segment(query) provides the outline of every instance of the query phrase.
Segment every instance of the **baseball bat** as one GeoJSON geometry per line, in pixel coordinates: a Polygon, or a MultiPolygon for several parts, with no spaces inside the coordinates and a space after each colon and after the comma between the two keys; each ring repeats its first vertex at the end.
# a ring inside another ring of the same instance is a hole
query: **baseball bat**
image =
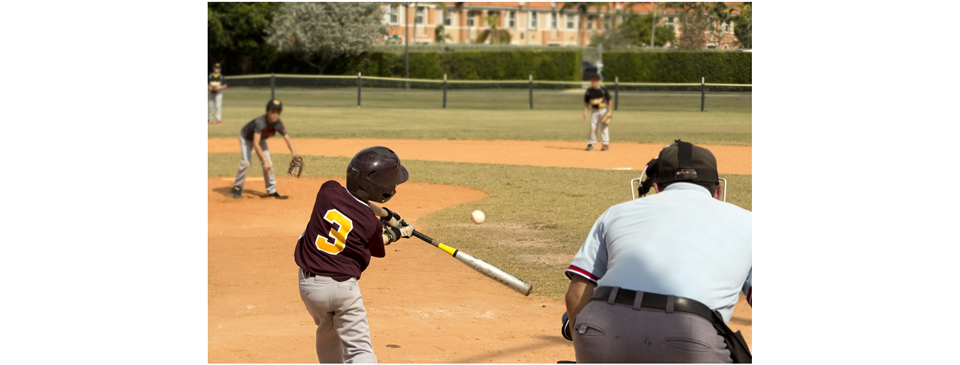
{"type": "MultiPolygon", "coordinates": [[[[467,266],[525,296],[529,296],[532,290],[533,285],[497,267],[471,255],[457,249],[444,244],[418,231],[414,230],[412,235],[440,249],[449,254],[467,266]]],[[[370,204],[371,208],[378,217],[387,217],[388,213],[376,205],[370,204]]]]}

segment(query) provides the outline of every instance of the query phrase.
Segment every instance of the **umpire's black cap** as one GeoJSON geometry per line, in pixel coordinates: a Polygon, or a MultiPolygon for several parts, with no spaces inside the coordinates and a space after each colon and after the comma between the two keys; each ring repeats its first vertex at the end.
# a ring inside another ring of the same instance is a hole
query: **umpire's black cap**
{"type": "Polygon", "coordinates": [[[675,182],[684,182],[719,183],[716,158],[708,149],[675,139],[675,143],[666,147],[661,151],[657,160],[657,171],[653,181],[659,184],[675,182]]]}
{"type": "Polygon", "coordinates": [[[267,102],[266,110],[277,109],[282,110],[282,104],[280,100],[277,99],[273,99],[267,102]]]}

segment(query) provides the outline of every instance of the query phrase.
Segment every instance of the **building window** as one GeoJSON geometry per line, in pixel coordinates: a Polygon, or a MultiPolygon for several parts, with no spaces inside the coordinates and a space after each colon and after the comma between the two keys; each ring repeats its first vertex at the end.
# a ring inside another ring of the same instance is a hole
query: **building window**
{"type": "Polygon", "coordinates": [[[398,7],[393,6],[391,5],[387,5],[386,13],[387,15],[387,22],[390,24],[397,24],[398,20],[398,7]]]}
{"type": "Polygon", "coordinates": [[[475,26],[475,20],[476,12],[474,11],[468,11],[467,16],[467,27],[471,27],[475,26]]]}
{"type": "Polygon", "coordinates": [[[605,16],[603,22],[603,29],[612,29],[613,27],[613,18],[608,16],[605,16]]]}
{"type": "Polygon", "coordinates": [[[557,29],[558,27],[558,16],[556,12],[552,12],[550,15],[550,25],[551,29],[557,29]]]}
{"type": "Polygon", "coordinates": [[[573,15],[568,14],[564,14],[566,29],[575,29],[575,16],[573,15]]]}
{"type": "Polygon", "coordinates": [[[667,20],[666,25],[674,28],[676,27],[675,20],[675,18],[673,17],[668,17],[667,20]]]}
{"type": "Polygon", "coordinates": [[[593,29],[594,27],[594,15],[588,15],[586,29],[593,29]]]}
{"type": "Polygon", "coordinates": [[[507,27],[511,29],[516,28],[516,11],[509,11],[507,14],[507,27]]]}
{"type": "Polygon", "coordinates": [[[443,16],[443,22],[444,26],[452,26],[456,25],[456,18],[457,12],[448,11],[446,12],[441,12],[441,16],[443,16]]]}
{"type": "Polygon", "coordinates": [[[528,12],[528,28],[531,29],[537,29],[538,27],[538,16],[536,12],[528,12]]]}
{"type": "Polygon", "coordinates": [[[417,7],[415,11],[415,24],[423,24],[424,22],[424,8],[422,7],[417,7]]]}

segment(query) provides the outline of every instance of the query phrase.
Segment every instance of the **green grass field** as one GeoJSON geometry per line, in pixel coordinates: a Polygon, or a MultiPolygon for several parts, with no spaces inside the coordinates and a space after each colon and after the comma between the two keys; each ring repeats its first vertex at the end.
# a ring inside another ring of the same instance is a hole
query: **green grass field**
{"type": "MultiPolygon", "coordinates": [[[[434,91],[365,93],[363,107],[356,107],[356,89],[317,91],[278,89],[276,96],[284,102],[283,120],[294,138],[388,138],[411,139],[495,139],[584,141],[589,128],[587,121],[582,120],[582,95],[552,91],[535,94],[535,110],[528,110],[527,92],[513,91],[451,91],[448,96],[448,109],[440,109],[442,94],[434,91]]],[[[752,97],[735,94],[707,98],[707,111],[699,112],[700,98],[695,93],[661,93],[620,95],[620,107],[610,128],[612,142],[669,143],[678,138],[701,144],[716,144],[748,146],[752,144],[752,97]]],[[[209,137],[235,137],[242,126],[264,112],[266,102],[270,97],[269,89],[229,88],[223,98],[223,126],[209,128],[209,137]]]]}
{"type": "MultiPolygon", "coordinates": [[[[484,191],[490,197],[436,211],[417,221],[430,227],[429,235],[485,260],[533,283],[537,294],[560,300],[569,282],[563,274],[596,218],[612,205],[630,200],[628,181],[640,174],[636,171],[625,171],[403,160],[411,174],[411,181],[466,186],[484,191]],[[479,226],[466,223],[470,211],[478,208],[487,214],[487,222],[479,226]]],[[[356,89],[322,91],[279,89],[277,95],[285,104],[282,118],[293,138],[487,139],[584,141],[589,127],[582,119],[582,94],[535,93],[535,110],[529,111],[526,91],[474,92],[450,91],[447,109],[440,109],[442,93],[430,91],[365,93],[363,107],[356,108],[356,89]]],[[[752,98],[743,94],[707,98],[707,112],[699,112],[699,96],[686,93],[622,94],[611,130],[612,142],[624,141],[667,144],[678,138],[699,144],[752,145],[752,98]]],[[[263,113],[270,89],[231,88],[224,96],[224,125],[209,127],[208,137],[235,137],[243,124],[263,113]]],[[[349,158],[306,156],[306,176],[341,177],[349,158]]],[[[728,201],[748,210],[752,209],[752,175],[723,175],[729,180],[728,201]]],[[[209,176],[235,176],[238,153],[209,153],[209,176]]],[[[271,155],[275,166],[286,166],[291,155],[276,153],[271,155]]],[[[256,166],[250,175],[262,174],[256,166]]],[[[654,156],[636,156],[644,161],[654,156]]]]}

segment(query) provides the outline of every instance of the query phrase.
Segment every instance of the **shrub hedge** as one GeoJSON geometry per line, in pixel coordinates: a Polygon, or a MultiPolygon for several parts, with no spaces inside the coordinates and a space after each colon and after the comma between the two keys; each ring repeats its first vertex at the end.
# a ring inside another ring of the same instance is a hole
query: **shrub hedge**
{"type": "MultiPolygon", "coordinates": [[[[442,79],[445,72],[451,80],[525,80],[531,73],[536,80],[565,81],[575,81],[580,79],[581,52],[576,50],[543,51],[539,50],[491,51],[470,50],[446,52],[410,52],[410,78],[442,79]]],[[[698,83],[703,76],[710,83],[752,84],[752,53],[747,52],[693,51],[607,51],[603,53],[605,82],[612,83],[615,76],[622,82],[698,83]]],[[[344,57],[335,61],[324,70],[325,75],[355,75],[361,71],[365,76],[404,77],[404,52],[383,52],[377,51],[364,53],[354,57],[344,57]]],[[[278,55],[270,61],[270,68],[274,73],[313,74],[317,71],[289,55],[278,55]]]]}

